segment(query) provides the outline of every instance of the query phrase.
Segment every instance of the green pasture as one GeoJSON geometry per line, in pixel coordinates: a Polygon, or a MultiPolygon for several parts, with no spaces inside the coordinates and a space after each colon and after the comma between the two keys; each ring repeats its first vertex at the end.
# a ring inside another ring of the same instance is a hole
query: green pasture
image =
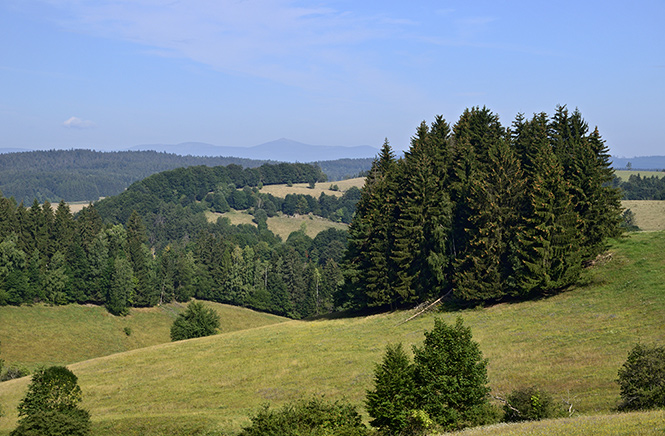
{"type": "MultiPolygon", "coordinates": [[[[573,403],[577,425],[561,420],[515,426],[498,426],[486,434],[657,434],[662,425],[663,412],[622,415],[612,413],[619,400],[617,372],[635,342],[664,344],[665,329],[665,232],[644,232],[614,241],[607,254],[585,271],[580,285],[557,295],[535,301],[504,304],[421,316],[407,323],[411,310],[360,317],[283,322],[175,343],[163,343],[68,365],[78,375],[83,392],[83,406],[91,412],[95,435],[232,434],[247,422],[247,415],[265,403],[278,406],[301,397],[320,394],[330,399],[344,398],[361,406],[367,389],[371,387],[374,365],[379,362],[388,343],[403,342],[407,349],[423,341],[423,332],[432,328],[434,315],[452,323],[459,315],[470,328],[489,362],[489,379],[493,393],[504,395],[516,388],[535,385],[552,393],[555,398],[573,403]],[[656,429],[651,433],[630,433],[650,426],[656,429]]],[[[0,419],[0,434],[6,434],[16,425],[16,407],[30,380],[26,378],[0,384],[0,401],[7,415],[0,419]]]]}

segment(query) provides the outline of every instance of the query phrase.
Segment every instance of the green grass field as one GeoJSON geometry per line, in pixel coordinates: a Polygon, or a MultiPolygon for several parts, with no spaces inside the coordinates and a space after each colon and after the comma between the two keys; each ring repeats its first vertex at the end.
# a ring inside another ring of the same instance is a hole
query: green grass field
{"type": "MultiPolygon", "coordinates": [[[[42,304],[33,306],[0,306],[0,357],[8,364],[14,364],[31,369],[41,366],[69,364],[103,356],[170,342],[170,327],[176,316],[186,308],[185,304],[173,303],[151,308],[132,308],[128,316],[123,317],[113,316],[103,307],[88,305],[47,306],[42,304]],[[131,335],[125,334],[125,328],[131,329],[131,335]]],[[[210,302],[204,302],[219,313],[221,320],[221,333],[241,330],[284,321],[288,319],[273,315],[261,313],[242,308],[210,302]]]]}
{"type": "MultiPolygon", "coordinates": [[[[329,399],[345,398],[361,406],[366,390],[371,386],[374,364],[380,361],[387,343],[402,342],[408,348],[423,341],[423,331],[431,329],[434,315],[429,314],[403,324],[412,312],[396,312],[364,317],[309,321],[289,321],[176,343],[165,343],[68,365],[79,377],[84,394],[84,406],[91,412],[96,435],[204,434],[209,431],[231,435],[247,422],[247,415],[268,401],[276,406],[307,395],[324,395],[329,399]]],[[[546,299],[438,314],[451,323],[459,315],[471,329],[489,363],[490,386],[495,394],[505,394],[518,387],[536,385],[572,402],[584,425],[595,429],[594,416],[602,415],[603,434],[657,434],[653,433],[629,433],[645,422],[655,424],[662,421],[663,413],[610,415],[618,402],[617,371],[635,342],[664,344],[665,329],[665,232],[644,232],[616,241],[606,256],[585,272],[582,285],[546,299]]],[[[16,406],[23,395],[29,380],[25,378],[0,384],[0,401],[7,415],[0,419],[0,434],[7,433],[16,425],[16,406]]],[[[548,427],[525,427],[515,432],[483,434],[549,434],[549,423],[537,423],[548,427]]],[[[552,423],[552,434],[567,434],[565,419],[552,423]]]]}
{"type": "Polygon", "coordinates": [[[537,435],[560,436],[604,436],[608,435],[617,436],[662,436],[665,432],[665,410],[616,414],[585,416],[578,416],[573,418],[550,420],[512,424],[501,424],[471,429],[455,433],[447,433],[444,435],[475,436],[530,436],[537,435]]]}

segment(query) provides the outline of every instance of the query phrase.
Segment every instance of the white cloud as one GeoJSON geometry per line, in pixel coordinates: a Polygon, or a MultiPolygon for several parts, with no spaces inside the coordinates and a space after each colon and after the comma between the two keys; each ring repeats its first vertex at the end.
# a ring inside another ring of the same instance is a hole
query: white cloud
{"type": "Polygon", "coordinates": [[[65,11],[67,18],[59,21],[61,25],[70,30],[107,38],[126,40],[152,48],[151,53],[187,58],[210,66],[219,71],[234,74],[255,76],[296,87],[323,92],[333,89],[365,93],[369,91],[380,95],[389,90],[393,92],[404,87],[404,83],[396,83],[392,73],[378,67],[376,60],[387,54],[377,54],[374,42],[398,39],[401,30],[412,28],[414,22],[400,17],[362,15],[355,12],[340,10],[314,2],[311,6],[297,0],[189,0],[185,2],[165,0],[46,0],[52,5],[65,11]],[[359,79],[370,74],[374,77],[368,83],[359,79]]]}
{"type": "Polygon", "coordinates": [[[87,129],[95,127],[96,125],[95,123],[89,120],[84,120],[80,118],[76,117],[71,117],[63,122],[63,126],[67,128],[78,129],[87,129]]]}

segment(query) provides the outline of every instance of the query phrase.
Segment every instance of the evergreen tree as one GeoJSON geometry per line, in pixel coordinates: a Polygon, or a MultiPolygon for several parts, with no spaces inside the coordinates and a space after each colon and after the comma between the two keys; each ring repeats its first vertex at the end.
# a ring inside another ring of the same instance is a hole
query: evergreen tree
{"type": "Polygon", "coordinates": [[[514,295],[527,295],[537,292],[541,293],[570,285],[578,278],[580,270],[580,248],[576,230],[577,216],[573,208],[569,183],[565,178],[562,166],[554,152],[548,136],[548,119],[545,113],[535,114],[532,120],[526,121],[518,117],[514,124],[512,142],[522,162],[525,175],[525,193],[521,210],[521,220],[515,248],[517,258],[516,273],[517,284],[514,295]]]}
{"type": "Polygon", "coordinates": [[[154,306],[158,301],[157,291],[154,285],[156,279],[153,266],[153,258],[146,244],[148,239],[146,229],[141,218],[136,211],[133,211],[128,220],[126,228],[127,232],[127,252],[128,258],[132,266],[133,274],[136,279],[136,294],[134,300],[135,306],[154,306]]]}
{"type": "Polygon", "coordinates": [[[134,293],[135,285],[130,262],[124,257],[117,257],[113,262],[113,268],[111,274],[106,301],[106,306],[109,312],[115,315],[124,315],[128,314],[134,293]]]}
{"type": "Polygon", "coordinates": [[[442,319],[435,319],[434,329],[425,333],[425,339],[422,347],[414,347],[414,373],[416,402],[438,424],[445,429],[450,430],[483,423],[487,411],[489,390],[487,372],[487,362],[483,357],[478,345],[472,338],[470,328],[464,326],[460,317],[453,326],[447,325],[442,319]]]}
{"type": "MultiPolygon", "coordinates": [[[[391,258],[394,241],[392,229],[396,204],[396,164],[394,152],[386,138],[379,155],[374,161],[363,187],[361,197],[356,206],[356,215],[349,228],[349,232],[346,261],[346,275],[350,287],[349,292],[352,306],[377,306],[392,305],[398,301],[394,288],[395,267],[391,258]]],[[[343,304],[347,298],[343,297],[339,303],[343,304]]]]}
{"type": "Polygon", "coordinates": [[[414,369],[409,358],[404,351],[400,342],[396,345],[388,345],[382,363],[376,365],[374,372],[374,389],[366,391],[366,409],[371,418],[370,424],[384,431],[398,434],[408,426],[410,413],[416,408],[415,395],[415,386],[413,373],[414,369]]]}
{"type": "Polygon", "coordinates": [[[614,171],[610,168],[609,156],[606,147],[597,130],[588,135],[588,126],[577,109],[571,115],[565,106],[559,106],[550,123],[550,139],[554,150],[563,166],[564,176],[570,183],[570,192],[574,209],[579,219],[576,226],[582,252],[582,261],[590,261],[606,248],[605,243],[606,239],[620,234],[621,211],[618,191],[609,186],[614,171]]]}
{"type": "Polygon", "coordinates": [[[431,131],[425,122],[421,124],[401,164],[400,191],[398,195],[397,218],[394,225],[395,243],[393,258],[398,269],[396,287],[402,302],[411,303],[424,300],[442,294],[447,285],[446,272],[448,266],[447,247],[451,224],[451,205],[447,190],[447,175],[444,167],[447,157],[450,129],[443,119],[438,117],[431,131]]]}

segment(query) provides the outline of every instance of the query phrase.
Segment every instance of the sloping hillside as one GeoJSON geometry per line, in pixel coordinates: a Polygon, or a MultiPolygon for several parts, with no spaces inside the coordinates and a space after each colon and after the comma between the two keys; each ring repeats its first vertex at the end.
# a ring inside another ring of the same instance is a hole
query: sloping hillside
{"type": "MultiPolygon", "coordinates": [[[[344,397],[360,405],[371,383],[374,364],[379,361],[387,343],[403,342],[407,349],[422,342],[424,331],[432,328],[434,315],[423,316],[407,323],[402,323],[411,313],[397,312],[364,317],[313,321],[292,321],[177,343],[169,343],[74,364],[69,367],[79,376],[84,394],[84,406],[90,410],[97,434],[190,434],[206,430],[235,431],[245,422],[247,414],[267,402],[277,405],[303,396],[322,395],[332,399],[344,397]]],[[[614,243],[607,256],[584,274],[584,285],[547,299],[440,314],[449,323],[460,315],[471,329],[489,363],[490,385],[495,393],[506,393],[517,387],[536,385],[572,402],[580,414],[610,413],[618,401],[617,371],[635,342],[652,343],[662,341],[665,333],[665,261],[665,232],[637,234],[614,243]]],[[[0,384],[0,400],[8,414],[0,420],[0,432],[13,428],[16,419],[15,406],[25,391],[28,379],[0,384]]]]}
{"type": "MultiPolygon", "coordinates": [[[[163,343],[170,342],[170,327],[177,315],[185,309],[185,304],[173,303],[150,308],[132,308],[128,316],[122,317],[111,315],[105,307],[89,305],[48,306],[44,305],[26,306],[0,306],[0,338],[1,342],[0,357],[8,364],[23,366],[32,369],[42,365],[62,365],[163,343]]],[[[232,306],[210,302],[204,302],[219,313],[221,320],[220,332],[225,333],[286,321],[289,319],[232,306]]]]}

